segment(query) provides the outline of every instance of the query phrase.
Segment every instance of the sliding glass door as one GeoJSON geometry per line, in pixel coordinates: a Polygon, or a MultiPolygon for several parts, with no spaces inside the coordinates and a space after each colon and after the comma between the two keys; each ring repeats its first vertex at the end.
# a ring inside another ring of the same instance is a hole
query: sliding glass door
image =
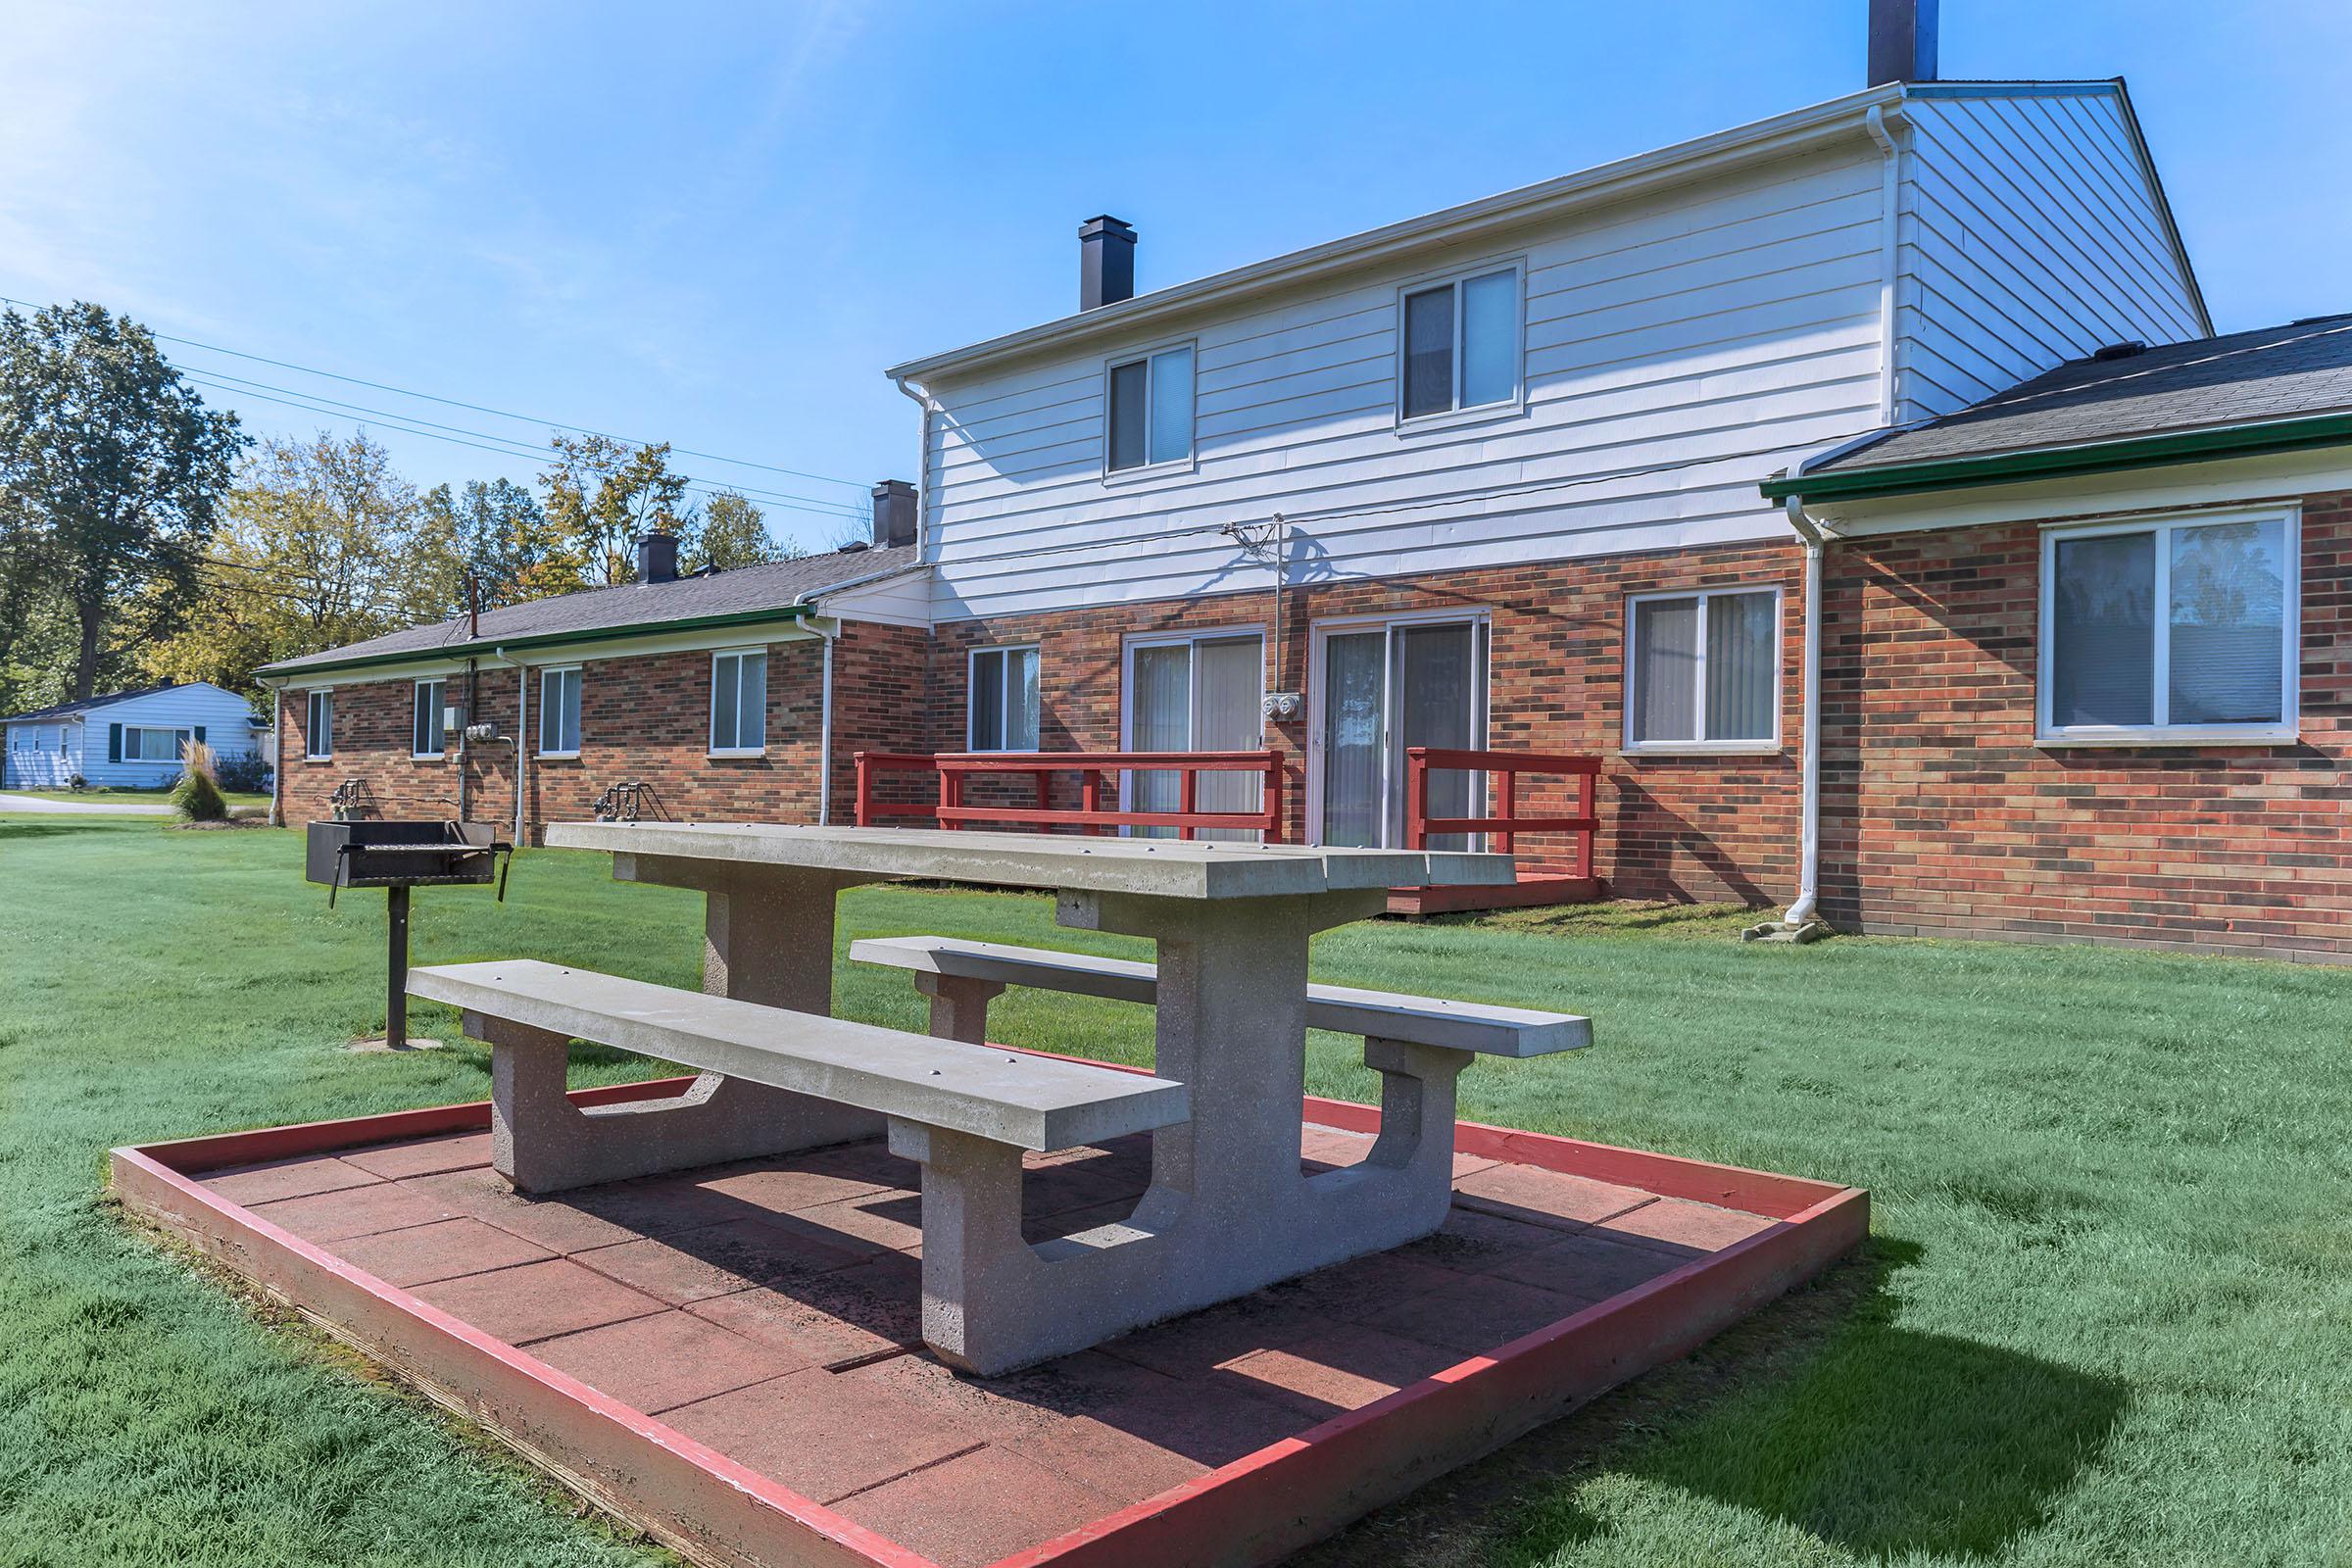
{"type": "MultiPolygon", "coordinates": [[[[1483,746],[1486,729],[1487,627],[1482,618],[1405,620],[1325,628],[1317,635],[1317,838],[1323,844],[1360,847],[1403,846],[1407,781],[1404,752],[1411,747],[1473,749],[1483,746]]],[[[1430,814],[1474,815],[1485,797],[1484,775],[1449,771],[1431,774],[1430,814]]],[[[1470,848],[1468,835],[1446,835],[1430,841],[1435,848],[1470,848]]]]}
{"type": "MultiPolygon", "coordinates": [[[[1148,752],[1262,750],[1263,643],[1258,633],[1130,643],[1125,750],[1148,752]]],[[[1253,772],[1204,772],[1200,775],[1196,805],[1202,810],[1251,810],[1258,806],[1263,779],[1253,772]]],[[[1130,775],[1127,809],[1170,812],[1181,808],[1181,773],[1164,770],[1139,770],[1130,775]]],[[[1248,829],[1202,829],[1197,838],[1251,841],[1258,835],[1248,829]]],[[[1175,828],[1133,829],[1138,836],[1174,837],[1175,828]]]]}

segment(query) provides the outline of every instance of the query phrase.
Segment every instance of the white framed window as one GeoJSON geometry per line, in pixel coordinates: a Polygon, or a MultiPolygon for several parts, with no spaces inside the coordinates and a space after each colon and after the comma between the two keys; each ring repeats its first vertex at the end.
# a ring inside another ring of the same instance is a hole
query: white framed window
{"type": "Polygon", "coordinates": [[[2219,744],[2293,740],[2298,721],[2299,512],[2291,508],[2049,528],[2041,536],[2036,737],[2044,744],[2219,744]]]}
{"type": "Polygon", "coordinates": [[[580,665],[543,669],[541,679],[537,756],[545,758],[572,758],[580,753],[580,707],[582,670],[580,665]]]}
{"type": "Polygon", "coordinates": [[[1781,745],[1782,593],[1778,587],[1738,587],[1631,596],[1627,611],[1625,751],[1632,753],[1771,752],[1781,745]]]}
{"type": "Polygon", "coordinates": [[[1515,261],[1440,280],[1409,283],[1398,291],[1398,417],[1402,423],[1460,414],[1504,411],[1520,405],[1523,383],[1523,271],[1515,261]]]}
{"type": "Polygon", "coordinates": [[[418,760],[436,760],[445,756],[446,734],[444,705],[446,686],[445,679],[419,679],[414,685],[412,739],[412,757],[418,760]]]}
{"type": "Polygon", "coordinates": [[[764,753],[766,705],[766,651],[760,649],[714,653],[712,660],[710,754],[715,756],[755,757],[764,753]]]}
{"type": "Polygon", "coordinates": [[[1105,368],[1105,475],[1190,464],[1195,454],[1195,349],[1187,342],[1110,363],[1105,368]]]}
{"type": "Polygon", "coordinates": [[[190,737],[190,730],[167,727],[125,726],[122,735],[122,758],[123,761],[177,762],[190,737]]]}
{"type": "Polygon", "coordinates": [[[330,759],[332,755],[333,695],[331,690],[312,690],[307,695],[307,715],[305,729],[306,760],[320,760],[330,759]]]}
{"type": "Polygon", "coordinates": [[[1039,649],[1035,646],[973,649],[968,660],[966,750],[977,752],[1033,752],[1039,749],[1041,710],[1039,679],[1039,649]]]}

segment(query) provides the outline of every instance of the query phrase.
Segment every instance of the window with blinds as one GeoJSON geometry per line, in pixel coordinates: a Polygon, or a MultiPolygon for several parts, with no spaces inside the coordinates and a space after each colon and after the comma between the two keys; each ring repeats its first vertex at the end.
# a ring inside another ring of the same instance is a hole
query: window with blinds
{"type": "Polygon", "coordinates": [[[2272,515],[2192,518],[2050,530],[2043,537],[2038,731],[2044,741],[2073,742],[2292,738],[2295,729],[2297,607],[2294,517],[2272,515]]]}
{"type": "Polygon", "coordinates": [[[1635,597],[1629,604],[1626,710],[1628,750],[1680,751],[1771,748],[1779,743],[1781,594],[1777,588],[1742,588],[1635,597]]]}

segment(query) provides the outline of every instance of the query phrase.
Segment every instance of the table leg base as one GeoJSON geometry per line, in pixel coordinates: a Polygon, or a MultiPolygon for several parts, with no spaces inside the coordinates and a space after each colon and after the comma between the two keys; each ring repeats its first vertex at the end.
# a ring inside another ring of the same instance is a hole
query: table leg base
{"type": "Polygon", "coordinates": [[[1366,1060],[1383,1074],[1382,1132],[1362,1165],[1305,1176],[1293,1166],[1288,1180],[1264,1191],[1218,1193],[1213,1200],[1154,1183],[1129,1220],[1035,1246],[1021,1236],[1022,1152],[1014,1146],[898,1119],[889,1124],[891,1152],[923,1164],[922,1333],[926,1344],[949,1363],[978,1375],[996,1375],[1096,1345],[1136,1328],[1237,1298],[1277,1282],[1419,1239],[1441,1228],[1450,1208],[1455,1078],[1472,1054],[1401,1042],[1368,1040],[1366,1060]]]}
{"type": "Polygon", "coordinates": [[[492,1167],[518,1192],[540,1194],[873,1138],[883,1134],[883,1119],[871,1112],[740,1079],[704,1073],[678,1098],[581,1107],[565,1097],[568,1041],[552,1033],[467,1013],[466,1033],[492,1046],[492,1167]]]}

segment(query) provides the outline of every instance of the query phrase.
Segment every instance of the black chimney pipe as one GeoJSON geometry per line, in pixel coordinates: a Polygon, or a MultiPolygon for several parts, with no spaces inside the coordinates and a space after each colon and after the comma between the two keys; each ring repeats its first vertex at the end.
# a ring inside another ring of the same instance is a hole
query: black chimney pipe
{"type": "Polygon", "coordinates": [[[1937,0],[1870,0],[1868,29],[1867,87],[1908,81],[1935,81],[1937,74],[1937,0]]]}
{"type": "Polygon", "coordinates": [[[889,548],[914,544],[917,530],[917,497],[912,483],[894,479],[877,482],[871,489],[872,510],[871,542],[874,548],[889,548]]]}
{"type": "Polygon", "coordinates": [[[1128,300],[1134,296],[1134,261],[1137,231],[1125,221],[1105,215],[1095,217],[1082,223],[1079,231],[1081,243],[1080,307],[1082,312],[1128,300]]]}
{"type": "Polygon", "coordinates": [[[661,583],[674,581],[677,577],[677,539],[674,534],[662,529],[653,529],[641,535],[637,542],[637,578],[642,583],[661,583]]]}

